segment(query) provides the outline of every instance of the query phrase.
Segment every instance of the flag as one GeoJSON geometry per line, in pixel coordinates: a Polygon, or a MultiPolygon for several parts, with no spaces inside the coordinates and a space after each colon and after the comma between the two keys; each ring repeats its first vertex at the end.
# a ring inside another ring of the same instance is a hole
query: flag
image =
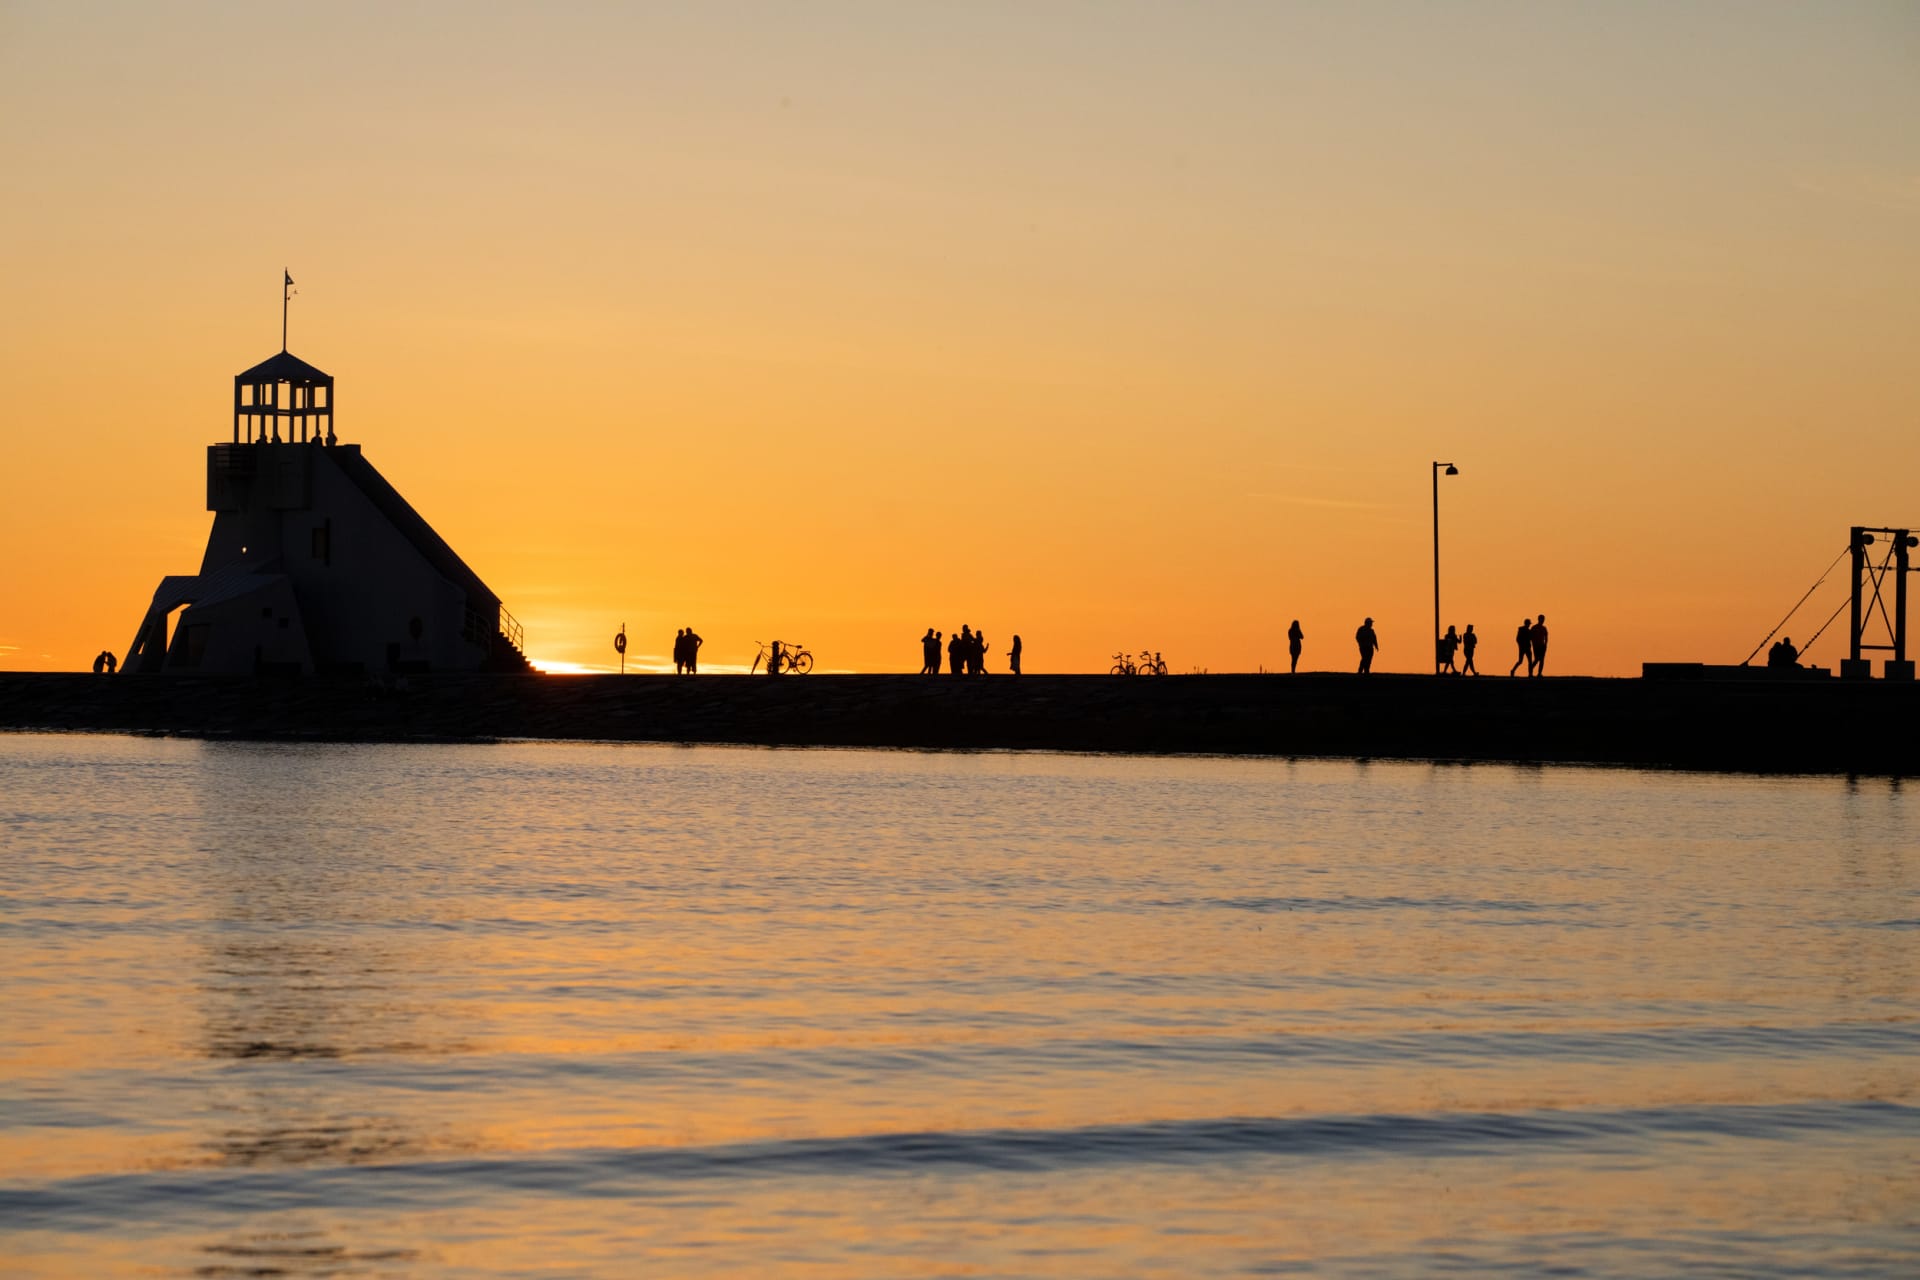
{"type": "Polygon", "coordinates": [[[284,286],[290,289],[294,283],[289,272],[283,269],[283,273],[285,277],[284,286]]]}

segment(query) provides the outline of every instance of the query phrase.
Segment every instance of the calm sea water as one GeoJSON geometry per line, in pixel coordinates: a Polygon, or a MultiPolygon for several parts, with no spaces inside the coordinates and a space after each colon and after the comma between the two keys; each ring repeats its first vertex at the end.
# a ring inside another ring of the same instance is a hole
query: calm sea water
{"type": "Polygon", "coordinates": [[[1912,1275],[1920,1272],[1920,856],[1914,794],[1897,783],[1375,763],[599,746],[272,746],[74,736],[0,736],[0,1261],[9,1275],[899,1276],[1912,1275]]]}

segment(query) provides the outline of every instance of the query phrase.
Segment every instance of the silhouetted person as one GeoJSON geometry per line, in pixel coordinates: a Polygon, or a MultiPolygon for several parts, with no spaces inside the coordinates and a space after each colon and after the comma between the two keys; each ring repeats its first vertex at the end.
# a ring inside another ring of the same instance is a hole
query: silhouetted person
{"type": "Polygon", "coordinates": [[[1518,652],[1518,656],[1509,673],[1510,677],[1515,675],[1522,663],[1526,665],[1530,676],[1533,672],[1534,660],[1531,631],[1531,623],[1524,618],[1515,635],[1518,652]]]}
{"type": "Polygon", "coordinates": [[[105,673],[105,662],[106,654],[103,650],[100,654],[97,654],[92,664],[92,672],[96,675],[101,675],[105,673]]]}
{"type": "Polygon", "coordinates": [[[1474,664],[1474,657],[1478,642],[1478,638],[1474,630],[1473,624],[1468,624],[1464,633],[1460,639],[1461,646],[1464,656],[1464,662],[1462,668],[1462,673],[1480,674],[1474,664]]]}
{"type": "Polygon", "coordinates": [[[685,631],[685,665],[687,674],[697,674],[698,652],[703,643],[703,639],[689,626],[685,631]]]}
{"type": "Polygon", "coordinates": [[[985,656],[989,646],[983,632],[975,633],[970,651],[969,666],[969,674],[986,674],[985,656]]]}
{"type": "Polygon", "coordinates": [[[962,673],[964,663],[971,644],[971,632],[968,624],[963,624],[963,631],[951,637],[948,644],[949,674],[958,675],[962,673]]]}
{"type": "Polygon", "coordinates": [[[1454,656],[1459,644],[1459,639],[1456,628],[1450,625],[1446,633],[1439,641],[1438,657],[1440,670],[1446,673],[1458,674],[1455,664],[1454,656]]]}
{"type": "Polygon", "coordinates": [[[686,661],[687,654],[686,633],[684,629],[677,631],[673,646],[673,659],[677,675],[683,673],[686,661]]]}
{"type": "Polygon", "coordinates": [[[784,657],[781,642],[776,640],[771,642],[767,673],[771,676],[776,676],[781,673],[784,657]]]}
{"type": "Polygon", "coordinates": [[[1297,666],[1302,650],[1304,635],[1299,622],[1296,618],[1290,625],[1287,635],[1289,644],[1290,664],[1290,673],[1297,673],[1297,666]]]}
{"type": "Polygon", "coordinates": [[[1374,629],[1372,617],[1366,617],[1355,635],[1360,657],[1358,670],[1360,674],[1370,674],[1373,657],[1380,644],[1374,629]]]}
{"type": "Polygon", "coordinates": [[[1014,633],[1009,653],[1010,673],[1017,675],[1021,674],[1021,660],[1023,644],[1020,634],[1014,633]]]}
{"type": "Polygon", "coordinates": [[[937,673],[939,664],[940,640],[934,628],[929,627],[922,639],[923,661],[919,674],[937,673]]]}
{"type": "Polygon", "coordinates": [[[1543,675],[1548,644],[1548,632],[1543,614],[1538,617],[1531,630],[1531,640],[1533,659],[1530,674],[1543,675]]]}
{"type": "Polygon", "coordinates": [[[1784,638],[1769,649],[1768,668],[1783,670],[1798,668],[1798,651],[1792,646],[1790,638],[1784,638]]]}

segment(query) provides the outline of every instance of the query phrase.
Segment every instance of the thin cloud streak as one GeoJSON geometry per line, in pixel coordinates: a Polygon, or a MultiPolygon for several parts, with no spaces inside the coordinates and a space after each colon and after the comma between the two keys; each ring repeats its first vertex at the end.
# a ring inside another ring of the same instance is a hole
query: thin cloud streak
{"type": "Polygon", "coordinates": [[[1247,495],[1251,498],[1283,504],[1342,509],[1377,510],[1395,509],[1404,504],[1347,499],[1314,497],[1301,495],[1252,492],[1247,495]]]}

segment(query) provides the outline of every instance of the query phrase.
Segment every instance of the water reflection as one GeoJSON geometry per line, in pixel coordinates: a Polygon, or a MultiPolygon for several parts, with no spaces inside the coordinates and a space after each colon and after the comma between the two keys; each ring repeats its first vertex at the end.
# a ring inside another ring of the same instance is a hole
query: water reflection
{"type": "MultiPolygon", "coordinates": [[[[370,903],[388,920],[405,920],[417,875],[395,855],[408,845],[393,811],[365,790],[336,785],[346,749],[282,749],[261,768],[261,748],[205,747],[213,766],[198,774],[207,928],[205,963],[200,980],[204,1056],[220,1065],[199,1144],[208,1164],[231,1168],[353,1165],[418,1157],[475,1143],[443,1122],[428,1126],[398,1107],[380,1108],[314,1071],[314,1063],[453,1054],[463,1045],[444,1034],[431,983],[421,979],[443,969],[431,929],[367,929],[370,903]]],[[[415,1257],[403,1249],[358,1249],[324,1226],[297,1227],[269,1213],[265,1230],[257,1223],[200,1244],[194,1274],[209,1277],[355,1273],[415,1257]]]]}
{"type": "Polygon", "coordinates": [[[202,1246],[201,1253],[211,1259],[193,1268],[193,1274],[205,1277],[258,1277],[310,1273],[324,1275],[362,1273],[363,1268],[416,1260],[419,1252],[408,1249],[362,1249],[326,1242],[326,1234],[318,1231],[279,1231],[246,1234],[231,1242],[202,1246]]]}
{"type": "Polygon", "coordinates": [[[218,767],[232,746],[206,746],[216,765],[199,774],[200,815],[206,831],[202,877],[209,922],[200,986],[205,1057],[222,1063],[204,1147],[212,1162],[224,1165],[351,1163],[406,1157],[462,1144],[445,1129],[429,1132],[402,1110],[370,1110],[310,1070],[309,1064],[331,1060],[447,1055],[462,1050],[460,1039],[448,1035],[430,976],[446,968],[436,929],[405,927],[418,871],[393,855],[408,839],[387,840],[411,823],[364,790],[335,785],[343,749],[283,749],[262,768],[257,757],[245,768],[218,767]],[[370,908],[399,928],[366,929],[370,908]]]}

